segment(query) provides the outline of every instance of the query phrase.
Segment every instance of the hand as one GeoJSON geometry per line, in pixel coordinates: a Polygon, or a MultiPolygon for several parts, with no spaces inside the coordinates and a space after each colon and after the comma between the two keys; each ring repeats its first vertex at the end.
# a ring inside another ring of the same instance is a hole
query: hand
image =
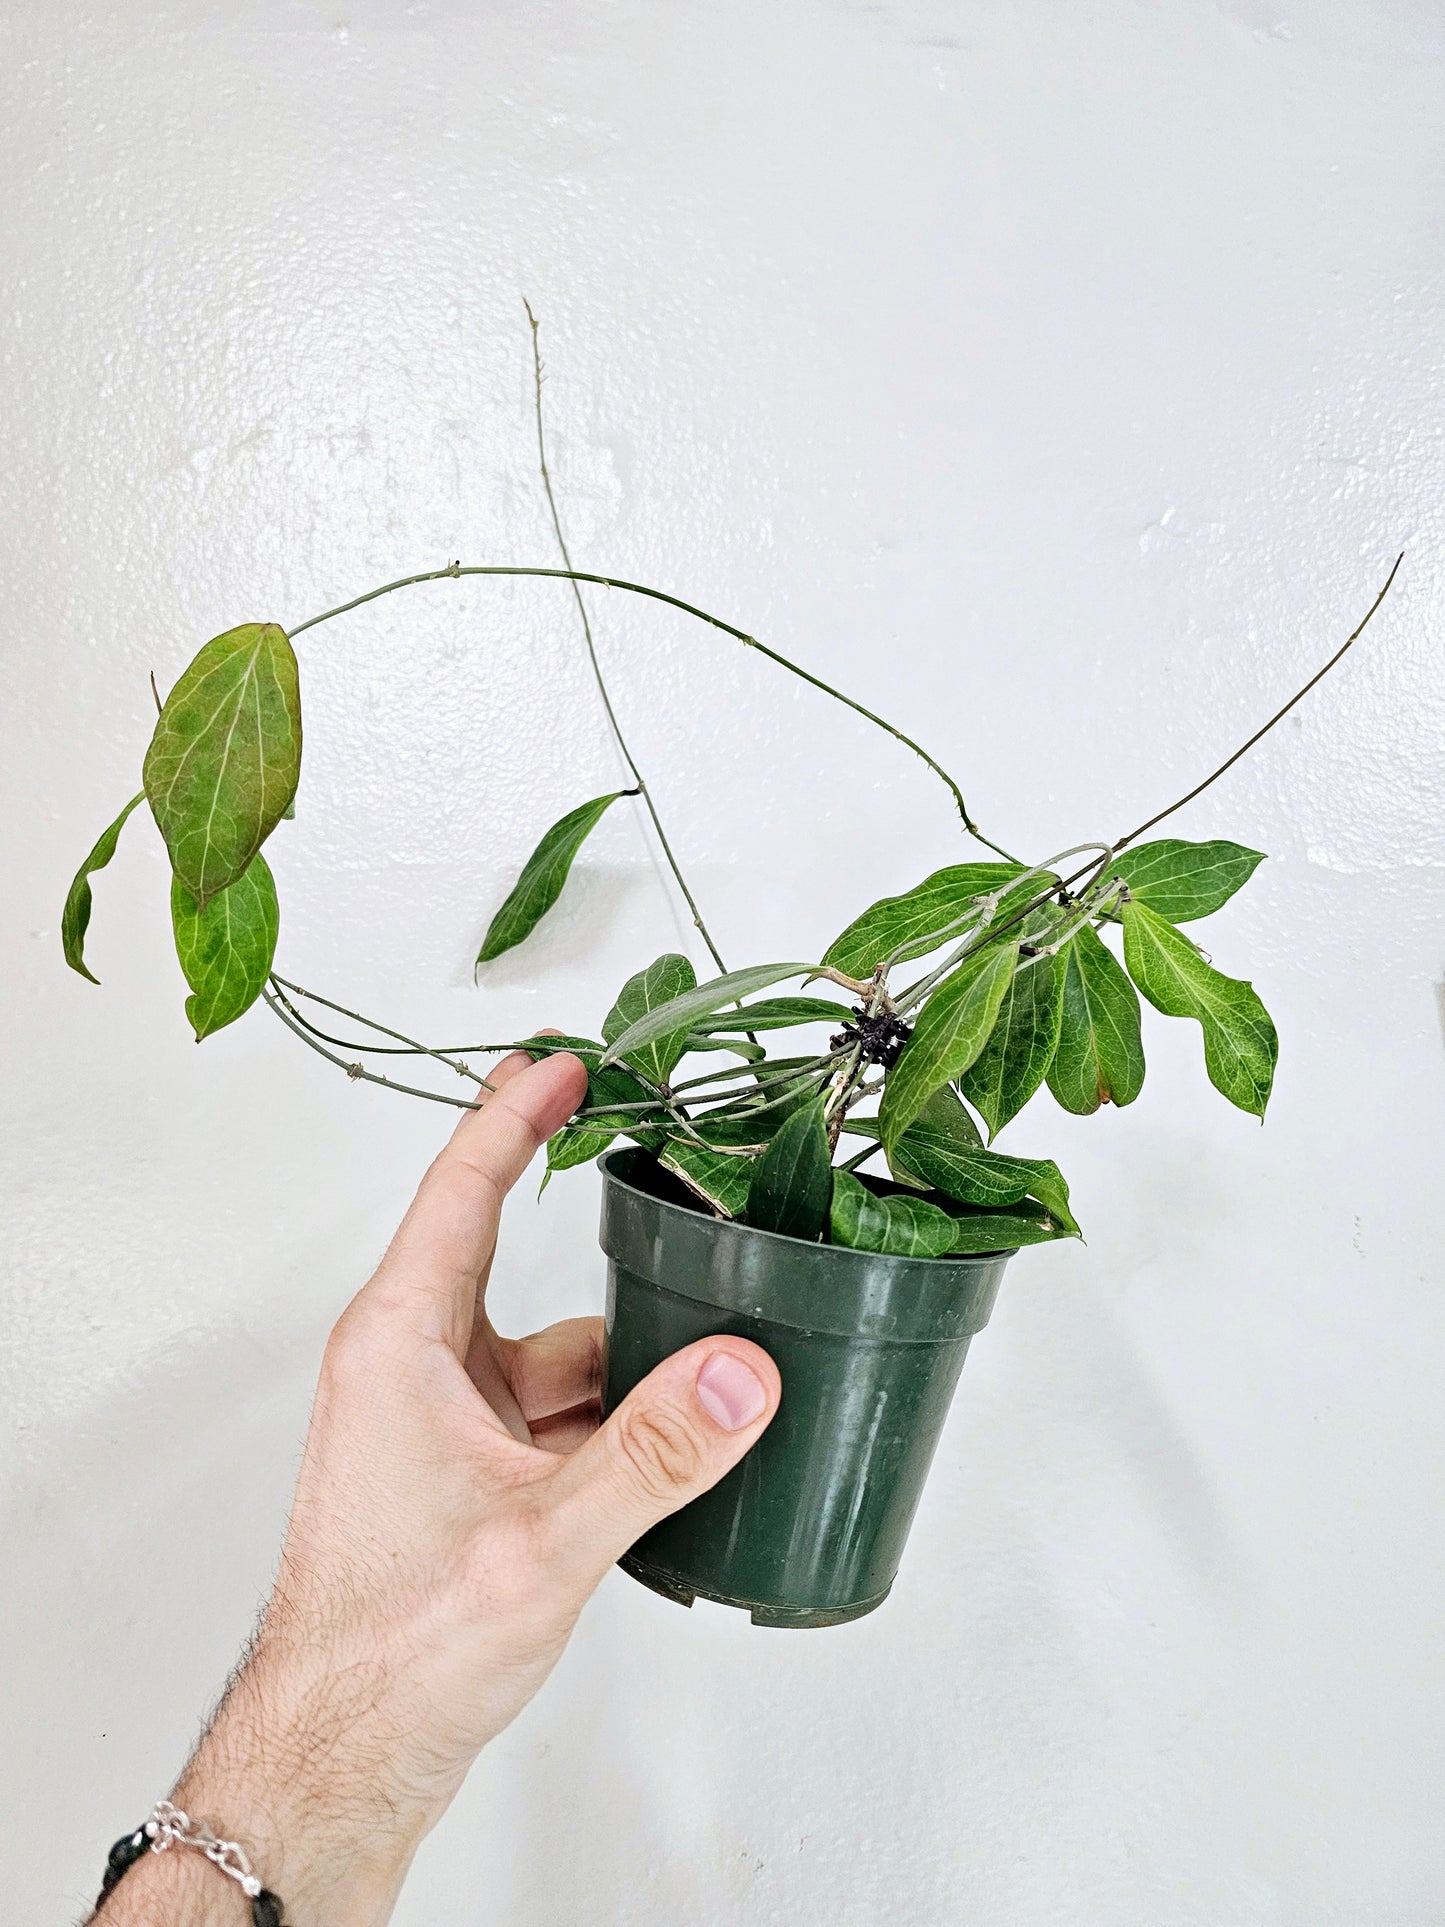
{"type": "MultiPolygon", "coordinates": [[[[497,1094],[465,1118],[431,1168],[376,1274],[342,1315],[327,1343],[279,1579],[252,1651],[173,1796],[193,1816],[246,1846],[264,1883],[283,1898],[289,1927],[385,1922],[416,1846],[449,1804],[478,1750],[517,1715],[553,1667],[586,1600],[618,1557],[650,1526],[715,1483],[756,1442],[780,1402],[778,1372],[760,1348],[731,1336],[700,1341],[664,1362],[599,1429],[602,1320],[575,1319],[518,1342],[496,1335],[484,1298],[503,1199],[540,1146],[582,1103],[587,1074],[575,1056],[532,1062],[514,1056],[492,1075],[497,1094]]],[[[120,1883],[102,1915],[107,1922],[244,1920],[241,1892],[191,1852],[145,1856],[120,1883]]]]}

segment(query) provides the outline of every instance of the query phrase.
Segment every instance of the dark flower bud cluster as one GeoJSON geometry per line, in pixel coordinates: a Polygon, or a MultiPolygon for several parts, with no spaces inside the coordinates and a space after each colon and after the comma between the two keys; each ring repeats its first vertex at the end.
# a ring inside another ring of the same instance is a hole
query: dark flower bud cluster
{"type": "Polygon", "coordinates": [[[854,1021],[845,1025],[829,1042],[833,1049],[858,1049],[863,1060],[891,1069],[911,1034],[911,1028],[892,1012],[869,1013],[864,1005],[854,1006],[851,1015],[854,1021]]]}

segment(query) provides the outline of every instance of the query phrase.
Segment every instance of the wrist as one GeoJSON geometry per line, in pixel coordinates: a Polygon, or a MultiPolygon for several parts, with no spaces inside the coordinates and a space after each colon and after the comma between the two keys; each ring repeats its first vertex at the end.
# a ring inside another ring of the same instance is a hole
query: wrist
{"type": "MultiPolygon", "coordinates": [[[[354,1664],[334,1670],[312,1650],[291,1647],[277,1632],[266,1632],[233,1682],[209,1731],[182,1774],[171,1798],[190,1815],[243,1846],[257,1876],[284,1904],[287,1927],[320,1927],[344,1918],[349,1927],[378,1927],[389,1918],[403,1877],[421,1838],[434,1817],[398,1795],[386,1772],[387,1747],[369,1715],[381,1701],[381,1680],[368,1681],[354,1664]]],[[[117,1889],[118,1896],[145,1867],[152,1894],[170,1890],[149,1871],[151,1863],[183,1862],[186,1906],[174,1918],[220,1924],[250,1921],[244,1894],[198,1855],[175,1848],[143,1859],[117,1889]],[[190,1907],[205,1886],[208,1913],[192,1915],[190,1907]]],[[[181,1875],[167,1868],[169,1884],[179,1895],[181,1875]]]]}
{"type": "Polygon", "coordinates": [[[251,1927],[251,1903],[236,1883],[224,1877],[199,1854],[172,1847],[162,1853],[146,1852],[123,1876],[99,1908],[96,1920],[104,1927],[158,1927],[158,1923],[184,1923],[186,1927],[251,1927]]]}

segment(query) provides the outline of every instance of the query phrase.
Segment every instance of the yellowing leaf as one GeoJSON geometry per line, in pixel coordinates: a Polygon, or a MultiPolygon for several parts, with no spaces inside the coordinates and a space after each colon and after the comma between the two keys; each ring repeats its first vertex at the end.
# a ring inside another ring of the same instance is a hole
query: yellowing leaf
{"type": "Polygon", "coordinates": [[[294,797],[299,776],[302,740],[297,663],[287,634],[276,624],[247,624],[205,643],[172,689],[156,725],[143,768],[144,788],[170,854],[173,871],[200,908],[241,876],[294,797]]]}
{"type": "Polygon", "coordinates": [[[65,960],[70,967],[93,983],[99,983],[84,961],[84,941],[92,909],[91,875],[107,866],[114,856],[121,831],[130,814],[144,798],[143,792],[133,798],[100,836],[80,867],[69,889],[62,914],[62,941],[65,960]]]}
{"type": "Polygon", "coordinates": [[[260,995],[271,968],[279,929],[279,911],[274,881],[264,858],[258,852],[243,875],[201,907],[179,879],[172,879],[172,917],[177,954],[192,993],[185,1010],[199,1041],[240,1017],[260,995]]]}

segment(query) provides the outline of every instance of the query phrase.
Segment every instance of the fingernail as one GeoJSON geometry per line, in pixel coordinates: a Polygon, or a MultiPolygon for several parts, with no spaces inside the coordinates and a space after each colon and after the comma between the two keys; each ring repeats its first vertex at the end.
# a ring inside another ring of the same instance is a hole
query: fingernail
{"type": "Polygon", "coordinates": [[[733,1431],[743,1428],[758,1418],[766,1408],[767,1396],[764,1386],[753,1372],[732,1354],[720,1351],[710,1355],[699,1373],[696,1384],[699,1400],[713,1419],[726,1430],[733,1431]]]}

